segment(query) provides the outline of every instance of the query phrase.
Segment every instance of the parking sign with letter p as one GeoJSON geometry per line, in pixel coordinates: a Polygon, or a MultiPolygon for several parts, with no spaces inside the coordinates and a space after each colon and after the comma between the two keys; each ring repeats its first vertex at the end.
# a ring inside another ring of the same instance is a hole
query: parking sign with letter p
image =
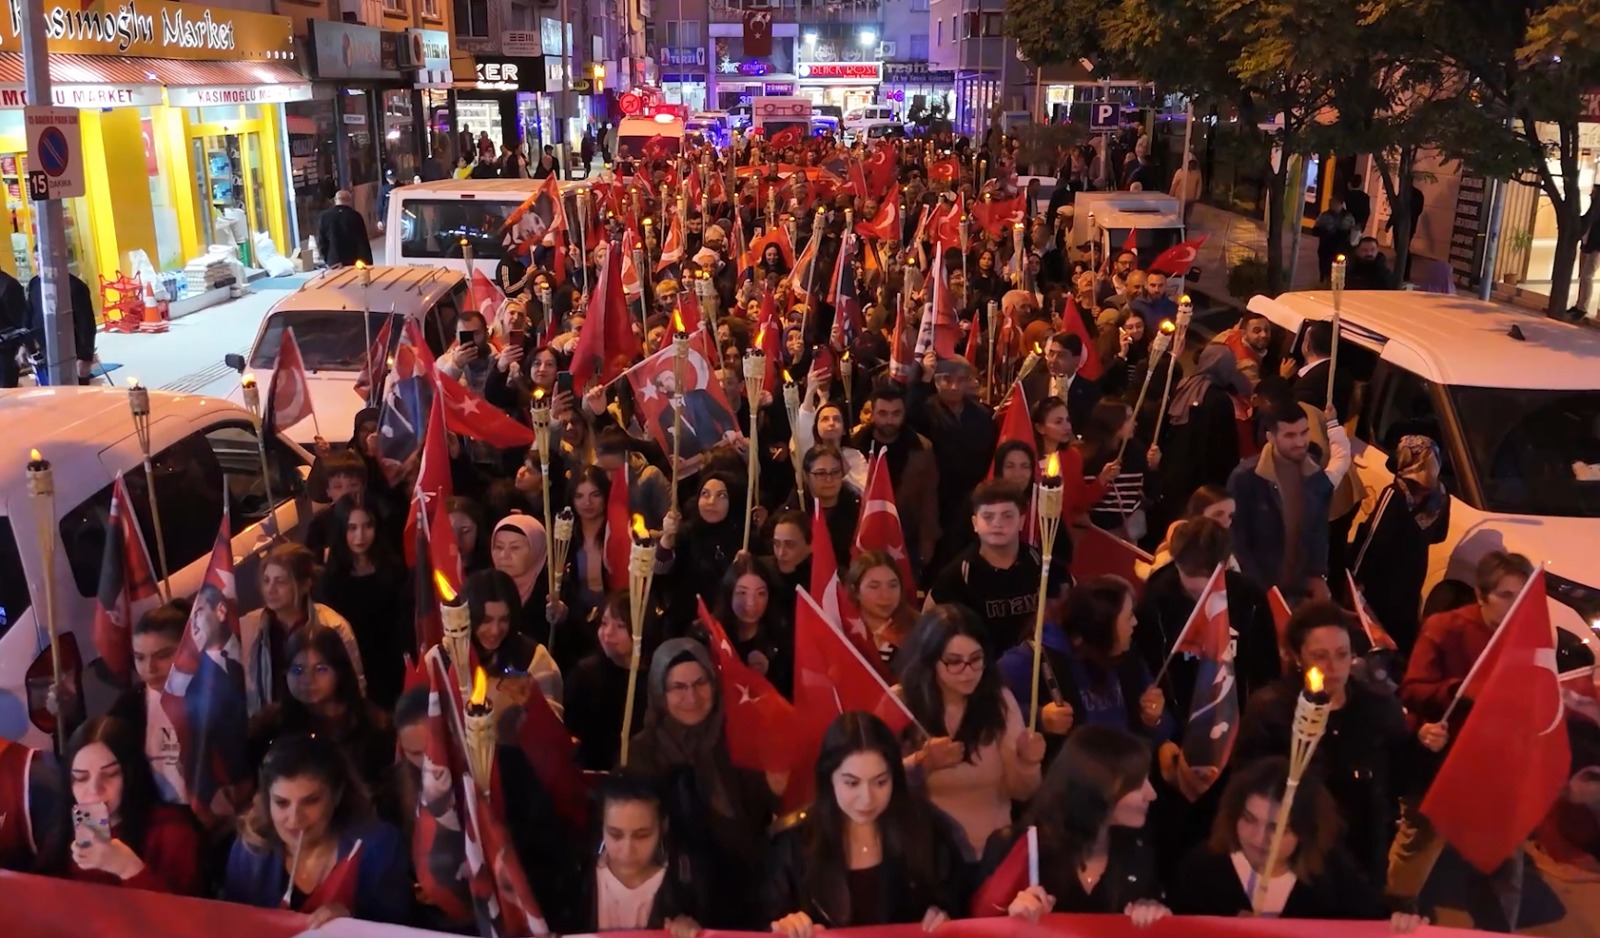
{"type": "Polygon", "coordinates": [[[1094,132],[1112,131],[1117,129],[1120,108],[1116,103],[1098,102],[1090,105],[1090,130],[1094,132]]]}

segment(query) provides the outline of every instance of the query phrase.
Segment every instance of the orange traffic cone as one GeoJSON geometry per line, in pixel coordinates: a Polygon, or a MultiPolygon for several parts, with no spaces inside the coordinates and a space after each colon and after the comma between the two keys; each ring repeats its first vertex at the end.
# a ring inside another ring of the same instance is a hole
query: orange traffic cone
{"type": "Polygon", "coordinates": [[[148,281],[143,281],[143,314],[139,329],[141,333],[166,333],[169,328],[169,309],[166,301],[156,300],[152,283],[148,281]]]}

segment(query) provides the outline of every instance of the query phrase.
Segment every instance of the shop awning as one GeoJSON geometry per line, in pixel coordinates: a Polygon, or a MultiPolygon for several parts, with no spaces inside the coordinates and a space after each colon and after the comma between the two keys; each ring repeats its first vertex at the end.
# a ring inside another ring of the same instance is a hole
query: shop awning
{"type": "MultiPolygon", "coordinates": [[[[161,104],[163,87],[168,90],[172,106],[206,106],[224,104],[278,103],[311,97],[311,86],[305,76],[288,64],[263,62],[210,62],[106,56],[52,54],[49,59],[55,105],[91,108],[161,104]]],[[[0,53],[0,107],[20,107],[27,103],[22,93],[25,77],[22,56],[16,53],[0,53]]]]}

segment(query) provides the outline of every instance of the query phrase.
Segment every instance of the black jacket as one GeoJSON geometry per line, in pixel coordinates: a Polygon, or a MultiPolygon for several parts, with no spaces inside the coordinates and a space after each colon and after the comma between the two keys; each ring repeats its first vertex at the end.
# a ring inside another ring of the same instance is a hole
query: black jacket
{"type": "MultiPolygon", "coordinates": [[[[95,309],[92,294],[86,283],[75,275],[69,275],[69,291],[76,360],[83,362],[92,361],[95,353],[96,339],[95,309]]],[[[41,276],[32,277],[27,286],[28,322],[36,342],[44,343],[45,329],[41,276]]],[[[0,306],[8,310],[14,301],[8,284],[0,288],[0,306]]]]}
{"type": "MultiPolygon", "coordinates": [[[[1235,671],[1241,701],[1278,680],[1282,670],[1275,626],[1265,593],[1238,572],[1226,572],[1229,624],[1237,636],[1235,671]]],[[[1136,612],[1139,627],[1134,630],[1133,648],[1153,674],[1160,673],[1177,639],[1193,611],[1196,602],[1183,588],[1176,565],[1168,563],[1151,573],[1136,612]]],[[[1175,718],[1182,724],[1186,722],[1194,694],[1198,663],[1184,655],[1178,655],[1167,666],[1162,685],[1175,718]]]]}
{"type": "Polygon", "coordinates": [[[1163,452],[1161,490],[1171,517],[1177,517],[1191,494],[1205,484],[1224,485],[1240,460],[1239,440],[1232,397],[1224,390],[1214,386],[1207,390],[1184,424],[1175,426],[1169,421],[1164,424],[1164,438],[1159,441],[1163,452]]]}
{"type": "Polygon", "coordinates": [[[352,266],[358,260],[370,265],[374,262],[365,220],[353,207],[335,204],[323,212],[318,221],[318,243],[325,263],[329,266],[352,266]]]}
{"type": "MultiPolygon", "coordinates": [[[[1163,892],[1156,870],[1153,842],[1144,830],[1113,826],[1108,833],[1108,865],[1091,893],[1084,892],[1074,864],[1055,854],[1047,828],[1041,826],[1039,850],[1040,886],[1057,901],[1053,910],[1059,913],[1098,913],[1121,914],[1129,903],[1142,900],[1161,900],[1163,892]]],[[[995,831],[985,846],[981,867],[983,878],[991,875],[1009,853],[1017,838],[1025,834],[1025,828],[1015,825],[995,831]]]]}
{"type": "Polygon", "coordinates": [[[939,908],[953,918],[964,917],[970,897],[968,879],[953,825],[945,816],[929,811],[926,849],[932,850],[926,872],[932,878],[920,879],[902,857],[886,855],[877,869],[876,891],[880,908],[870,911],[852,909],[850,886],[840,857],[820,863],[808,855],[807,842],[811,822],[803,812],[784,820],[790,825],[777,833],[769,853],[764,905],[769,922],[795,912],[804,912],[817,923],[831,929],[892,924],[920,923],[929,908],[939,908]]]}
{"type": "MultiPolygon", "coordinates": [[[[1348,854],[1338,847],[1326,859],[1322,873],[1311,880],[1297,880],[1279,917],[1289,919],[1375,920],[1386,918],[1388,914],[1377,889],[1366,881],[1348,854]]],[[[1251,911],[1252,902],[1239,878],[1229,855],[1212,852],[1205,844],[1185,856],[1173,883],[1168,905],[1177,915],[1198,915],[1233,918],[1251,911]]]]}
{"type": "Polygon", "coordinates": [[[1376,618],[1395,641],[1401,653],[1408,656],[1418,637],[1420,628],[1419,607],[1428,567],[1430,547],[1444,541],[1449,529],[1451,499],[1447,494],[1442,497],[1439,512],[1425,528],[1397,482],[1380,492],[1378,506],[1356,534],[1352,572],[1376,618]]]}

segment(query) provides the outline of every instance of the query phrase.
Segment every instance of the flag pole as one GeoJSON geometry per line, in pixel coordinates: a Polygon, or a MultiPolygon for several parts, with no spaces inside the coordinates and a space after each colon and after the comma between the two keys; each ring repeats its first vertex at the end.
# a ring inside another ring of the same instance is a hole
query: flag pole
{"type": "Polygon", "coordinates": [[[635,514],[632,546],[629,564],[629,586],[632,645],[627,692],[621,729],[619,766],[627,768],[633,715],[643,640],[643,622],[649,606],[649,597],[653,582],[656,548],[654,540],[649,537],[641,516],[635,514]]]}
{"type": "Polygon", "coordinates": [[[1325,409],[1332,408],[1334,404],[1335,378],[1341,327],[1342,297],[1346,278],[1346,259],[1342,253],[1334,259],[1331,269],[1331,288],[1333,303],[1333,310],[1329,343],[1329,368],[1326,388],[1325,409]]]}
{"type": "Polygon", "coordinates": [[[684,325],[680,313],[675,314],[678,328],[673,337],[674,358],[673,362],[674,392],[669,401],[674,413],[674,431],[672,445],[672,464],[670,500],[670,510],[676,513],[679,509],[679,491],[681,468],[681,440],[683,428],[682,409],[684,401],[683,379],[690,341],[688,334],[680,328],[684,325]]]}
{"type": "MultiPolygon", "coordinates": [[[[270,469],[266,445],[266,438],[269,428],[263,418],[261,407],[260,390],[252,373],[244,373],[240,378],[242,394],[247,408],[250,412],[256,429],[257,446],[262,472],[264,492],[268,506],[268,518],[276,525],[275,501],[272,494],[270,469]]],[[[370,350],[371,344],[369,340],[368,349],[369,375],[370,373],[370,350]]]]}
{"type": "MultiPolygon", "coordinates": [[[[1193,317],[1193,307],[1191,298],[1186,293],[1179,300],[1176,328],[1169,358],[1166,377],[1155,426],[1151,436],[1151,443],[1159,446],[1159,435],[1164,422],[1172,391],[1178,357],[1181,353],[1189,326],[1193,317]]],[[[1139,417],[1136,411],[1135,420],[1139,417]]]]}
{"type": "Polygon", "coordinates": [[[1043,632],[1045,620],[1049,578],[1054,546],[1062,515],[1063,501],[1063,481],[1060,475],[1058,454],[1052,454],[1048,461],[1044,476],[1036,487],[1042,561],[1035,616],[1033,643],[1033,658],[1029,718],[1029,733],[1037,731],[1043,647],[1043,632]]]}
{"type": "Polygon", "coordinates": [[[760,403],[765,378],[766,356],[759,347],[753,347],[745,353],[743,364],[746,392],[750,410],[747,461],[748,472],[743,540],[743,550],[749,551],[756,491],[759,475],[759,463],[758,422],[760,403]]]}
{"type": "Polygon", "coordinates": [[[169,568],[156,484],[151,457],[150,424],[150,402],[149,391],[138,383],[137,379],[130,378],[128,382],[129,406],[141,451],[146,483],[146,493],[155,532],[160,579],[158,586],[159,595],[164,603],[170,601],[169,568]]]}
{"type": "MultiPolygon", "coordinates": [[[[1139,414],[1146,399],[1154,373],[1153,366],[1171,346],[1176,327],[1170,320],[1161,323],[1157,334],[1152,341],[1147,365],[1140,390],[1133,408],[1130,421],[1136,427],[1139,414]]],[[[1121,464],[1132,435],[1131,431],[1123,440],[1119,448],[1115,462],[1121,464]]]]}
{"type": "Polygon", "coordinates": [[[67,744],[67,727],[62,705],[62,664],[56,612],[56,544],[55,490],[52,464],[35,448],[26,466],[27,490],[34,508],[43,568],[46,630],[51,653],[53,690],[56,702],[55,724],[58,752],[65,753],[67,744]]]}
{"type": "MultiPolygon", "coordinates": [[[[1450,703],[1438,722],[1442,724],[1448,724],[1450,718],[1463,696],[1464,692],[1484,662],[1489,656],[1489,652],[1504,634],[1504,630],[1497,628],[1483,651],[1477,657],[1456,691],[1450,703]]],[[[1516,599],[1508,611],[1506,618],[1514,614],[1527,597],[1536,577],[1531,575],[1516,599]]],[[[1535,573],[1543,570],[1544,566],[1541,562],[1535,573]]]]}

